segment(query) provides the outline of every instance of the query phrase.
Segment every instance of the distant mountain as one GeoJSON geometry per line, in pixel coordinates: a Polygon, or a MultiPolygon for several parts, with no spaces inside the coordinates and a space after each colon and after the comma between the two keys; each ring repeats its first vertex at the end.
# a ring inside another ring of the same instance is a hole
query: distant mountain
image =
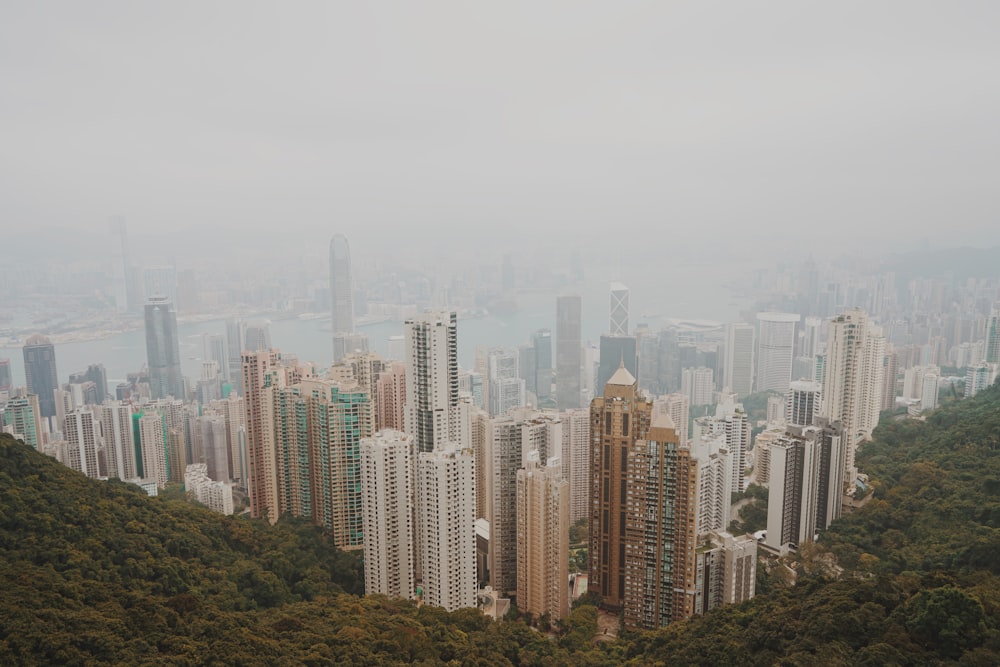
{"type": "Polygon", "coordinates": [[[595,645],[595,608],[579,606],[553,639],[517,621],[493,623],[473,609],[451,613],[406,601],[359,597],[362,578],[356,557],[337,551],[316,528],[302,521],[267,523],[217,515],[179,501],[150,498],[129,484],[90,480],[6,436],[0,436],[0,664],[313,665],[339,664],[570,665],[1000,665],[1000,388],[937,410],[927,421],[887,421],[859,454],[859,466],[871,475],[876,497],[863,509],[835,523],[817,544],[803,547],[795,586],[787,587],[761,572],[759,597],[673,626],[595,645]]]}

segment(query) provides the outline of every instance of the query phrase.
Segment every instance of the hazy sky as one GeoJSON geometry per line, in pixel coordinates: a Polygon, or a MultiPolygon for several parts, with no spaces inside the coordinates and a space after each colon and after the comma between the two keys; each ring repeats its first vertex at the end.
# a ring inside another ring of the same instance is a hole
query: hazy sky
{"type": "Polygon", "coordinates": [[[580,234],[607,245],[616,233],[640,233],[627,243],[670,251],[694,239],[732,249],[754,237],[843,251],[847,241],[868,233],[879,243],[1000,244],[1000,2],[891,1],[833,2],[398,2],[7,2],[0,3],[0,226],[5,232],[72,227],[106,233],[108,216],[122,214],[136,236],[155,230],[241,232],[269,239],[300,234],[306,243],[323,245],[334,232],[347,233],[355,247],[417,235],[417,230],[469,240],[506,229],[504,245],[522,245],[539,235],[580,234]]]}

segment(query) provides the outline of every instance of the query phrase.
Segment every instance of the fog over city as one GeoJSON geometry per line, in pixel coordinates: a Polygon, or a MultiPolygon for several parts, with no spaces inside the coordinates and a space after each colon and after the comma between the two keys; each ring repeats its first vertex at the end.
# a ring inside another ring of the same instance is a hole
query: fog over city
{"type": "Polygon", "coordinates": [[[360,263],[417,249],[437,259],[466,253],[498,262],[500,251],[526,252],[537,245],[591,248],[624,264],[657,258],[772,261],[791,251],[874,253],[930,245],[981,246],[1000,243],[996,184],[1000,175],[1000,90],[994,83],[1000,62],[1000,7],[991,2],[771,2],[482,3],[172,2],[5,3],[0,15],[0,205],[6,246],[19,254],[63,255],[100,249],[111,215],[126,219],[137,259],[183,263],[264,251],[320,255],[332,232],[348,234],[360,263]]]}

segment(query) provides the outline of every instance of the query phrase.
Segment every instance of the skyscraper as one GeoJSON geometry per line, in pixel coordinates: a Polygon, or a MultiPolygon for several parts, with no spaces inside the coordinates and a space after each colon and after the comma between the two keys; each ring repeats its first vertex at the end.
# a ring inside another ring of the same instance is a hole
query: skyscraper
{"type": "Polygon", "coordinates": [[[498,348],[490,350],[487,360],[488,376],[488,410],[491,416],[499,416],[506,415],[511,409],[525,406],[525,381],[519,378],[517,352],[498,348]]]}
{"type": "Polygon", "coordinates": [[[421,575],[424,603],[441,607],[449,611],[476,606],[477,581],[475,519],[475,482],[474,459],[471,450],[452,448],[418,452],[416,479],[416,521],[419,568],[421,575]]]}
{"type": "MultiPolygon", "coordinates": [[[[330,295],[331,303],[331,329],[335,338],[339,334],[349,334],[354,332],[353,293],[351,273],[351,263],[349,243],[343,234],[335,234],[330,241],[329,260],[330,295]]],[[[345,350],[337,350],[335,345],[334,354],[334,362],[338,361],[345,350]]]]}
{"type": "Polygon", "coordinates": [[[283,375],[279,373],[277,368],[280,361],[280,354],[276,349],[264,352],[248,351],[243,352],[242,381],[245,393],[244,401],[247,457],[247,486],[252,518],[267,517],[272,524],[279,518],[279,512],[273,417],[273,404],[272,387],[283,386],[283,375]]]}
{"type": "Polygon", "coordinates": [[[186,394],[182,372],[177,330],[176,313],[170,300],[162,296],[153,296],[148,299],[145,306],[145,334],[151,396],[154,400],[172,396],[179,399],[184,399],[186,394]]]}
{"type": "Polygon", "coordinates": [[[26,445],[38,450],[42,450],[43,443],[43,430],[41,422],[42,418],[37,395],[29,394],[25,396],[9,399],[6,404],[3,414],[4,425],[9,428],[15,437],[23,440],[26,445]]]}
{"type": "Polygon", "coordinates": [[[7,392],[12,388],[13,384],[10,358],[0,358],[0,392],[7,392]]]}
{"type": "Polygon", "coordinates": [[[163,488],[169,480],[169,464],[166,419],[162,414],[154,410],[141,416],[138,420],[140,445],[142,453],[143,469],[143,475],[145,479],[156,482],[157,488],[163,488]]]}
{"type": "Polygon", "coordinates": [[[165,297],[176,309],[177,299],[177,282],[176,271],[173,266],[146,267],[143,272],[144,282],[144,294],[148,302],[154,297],[165,297]]]}
{"type": "Polygon", "coordinates": [[[88,407],[75,410],[66,415],[64,430],[67,442],[66,457],[66,462],[68,466],[92,478],[97,478],[101,476],[98,466],[98,459],[97,452],[99,444],[99,432],[98,421],[91,409],[88,407]]]}
{"type": "Polygon", "coordinates": [[[412,497],[412,456],[410,436],[398,431],[388,430],[362,440],[360,444],[362,476],[361,480],[364,539],[365,594],[382,594],[392,597],[411,598],[415,596],[413,551],[414,535],[412,497]]]}
{"type": "Polygon", "coordinates": [[[48,338],[39,334],[34,334],[27,339],[23,348],[24,367],[28,392],[37,395],[41,417],[54,417],[57,412],[54,392],[58,387],[56,359],[53,345],[48,338]]]}
{"type": "Polygon", "coordinates": [[[590,516],[591,471],[590,450],[590,421],[589,410],[582,408],[560,412],[560,418],[562,425],[563,441],[561,459],[561,468],[564,478],[568,480],[570,485],[570,522],[575,522],[590,516]]]}
{"type": "Polygon", "coordinates": [[[108,400],[101,407],[101,419],[108,476],[124,480],[134,479],[138,476],[134,435],[132,427],[132,412],[130,404],[115,400],[108,400]]]}
{"type": "Polygon", "coordinates": [[[100,404],[104,402],[108,396],[108,385],[105,367],[101,364],[90,364],[85,371],[74,373],[69,376],[69,384],[83,384],[92,381],[94,390],[90,404],[100,404]]]}
{"type": "Polygon", "coordinates": [[[985,362],[995,364],[1000,363],[1000,302],[993,304],[987,324],[986,331],[986,341],[985,362]]]}
{"type": "Polygon", "coordinates": [[[609,333],[613,336],[629,336],[629,304],[630,292],[628,287],[619,282],[612,282],[610,289],[610,324],[609,333]]]}
{"type": "Polygon", "coordinates": [[[519,609],[537,616],[548,615],[554,622],[566,618],[569,610],[568,572],[569,530],[569,484],[563,477],[557,459],[551,459],[546,467],[540,464],[538,452],[529,452],[525,467],[516,473],[516,501],[517,523],[516,557],[517,603],[519,609]]]}
{"type": "Polygon", "coordinates": [[[822,387],[818,382],[796,381],[791,383],[786,398],[785,422],[789,425],[805,427],[813,425],[815,417],[820,414],[822,387]]]}
{"type": "Polygon", "coordinates": [[[455,312],[433,312],[416,316],[404,323],[407,356],[406,381],[406,432],[413,437],[417,452],[430,452],[450,442],[460,442],[463,431],[458,403],[457,320],[455,312]]]}
{"type": "Polygon", "coordinates": [[[790,385],[796,338],[794,334],[800,315],[788,313],[767,312],[756,315],[759,326],[757,352],[757,372],[756,391],[772,390],[785,393],[790,385]]]}
{"type": "Polygon", "coordinates": [[[551,331],[547,329],[540,329],[532,334],[532,343],[534,351],[534,368],[535,372],[534,385],[534,390],[537,400],[537,407],[555,407],[555,403],[551,400],[553,375],[552,364],[552,346],[551,331]]]}
{"type": "Polygon", "coordinates": [[[753,391],[754,368],[754,345],[755,337],[753,325],[742,323],[732,323],[726,327],[725,368],[723,387],[736,394],[741,399],[753,391]]]}
{"type": "Polygon", "coordinates": [[[110,222],[111,233],[119,237],[119,243],[114,255],[113,264],[113,280],[116,309],[119,313],[123,313],[136,306],[135,288],[132,268],[129,261],[126,225],[123,218],[112,218],[110,222]]]}
{"type": "Polygon", "coordinates": [[[605,384],[603,395],[592,400],[590,410],[591,464],[591,497],[589,567],[590,573],[588,585],[601,596],[603,605],[613,610],[622,610],[625,598],[626,523],[630,512],[639,512],[641,508],[628,506],[626,497],[635,472],[629,465],[635,454],[636,442],[646,438],[654,405],[639,395],[636,380],[623,366],[605,384]]]}
{"type": "Polygon", "coordinates": [[[686,368],[682,370],[681,393],[688,397],[691,406],[701,406],[713,403],[714,390],[713,373],[712,369],[704,367],[686,368]]]}
{"type": "Polygon", "coordinates": [[[556,307],[556,393],[558,409],[563,410],[581,407],[582,325],[582,301],[580,296],[575,295],[557,296],[556,307]]]}
{"type": "Polygon", "coordinates": [[[599,361],[597,379],[597,383],[594,388],[595,393],[602,393],[604,385],[622,363],[629,373],[638,378],[639,373],[637,349],[637,340],[635,336],[621,335],[600,335],[599,361]]]}

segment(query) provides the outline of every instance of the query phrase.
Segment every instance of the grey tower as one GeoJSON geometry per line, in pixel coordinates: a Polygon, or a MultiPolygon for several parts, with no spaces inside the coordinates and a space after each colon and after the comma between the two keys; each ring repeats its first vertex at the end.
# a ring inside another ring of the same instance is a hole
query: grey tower
{"type": "Polygon", "coordinates": [[[52,417],[56,415],[56,405],[54,391],[58,386],[56,362],[53,344],[45,337],[36,333],[28,338],[23,348],[24,367],[28,392],[37,395],[41,416],[46,417],[52,417]]]}
{"type": "Polygon", "coordinates": [[[186,394],[182,372],[177,331],[176,313],[172,303],[166,296],[153,296],[148,299],[145,305],[145,326],[147,357],[151,395],[153,399],[160,399],[169,396],[183,400],[186,394]]]}
{"type": "Polygon", "coordinates": [[[556,307],[556,386],[557,408],[562,409],[579,408],[581,404],[582,328],[582,301],[579,295],[557,296],[556,307]]]}
{"type": "MultiPolygon", "coordinates": [[[[329,276],[330,280],[331,317],[331,324],[334,340],[341,334],[353,333],[354,329],[350,250],[348,242],[345,236],[341,234],[335,234],[330,242],[329,276]]],[[[343,354],[343,349],[337,350],[338,346],[334,344],[334,362],[338,362],[343,354]]]]}

